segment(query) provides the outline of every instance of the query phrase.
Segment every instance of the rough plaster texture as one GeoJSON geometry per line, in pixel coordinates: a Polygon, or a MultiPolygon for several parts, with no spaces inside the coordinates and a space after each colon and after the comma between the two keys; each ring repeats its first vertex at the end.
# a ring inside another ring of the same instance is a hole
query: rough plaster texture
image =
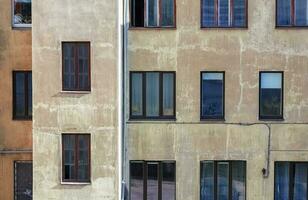
{"type": "Polygon", "coordinates": [[[58,200],[97,199],[112,200],[118,198],[117,177],[117,80],[117,1],[101,0],[57,0],[51,1],[42,0],[33,2],[33,60],[34,104],[33,136],[34,140],[34,200],[58,200]],[[61,133],[91,133],[91,184],[85,185],[67,185],[61,184],[61,133]],[[62,84],[62,77],[61,72],[62,68],[61,41],[91,41],[91,92],[87,93],[61,92],[62,84]]]}
{"type": "Polygon", "coordinates": [[[177,0],[177,28],[173,30],[145,30],[129,30],[128,47],[128,63],[129,71],[139,70],[144,71],[176,71],[176,121],[153,122],[149,121],[128,121],[127,137],[128,160],[160,160],[171,159],[177,161],[177,200],[199,200],[200,160],[247,160],[247,200],[272,200],[274,196],[274,161],[282,160],[303,161],[308,161],[308,125],[303,124],[308,122],[308,92],[306,88],[308,84],[308,41],[306,29],[275,29],[275,1],[261,0],[249,1],[248,19],[249,25],[248,29],[200,29],[200,1],[177,0]],[[275,70],[284,71],[284,120],[271,122],[258,121],[259,70],[275,70]],[[200,122],[200,71],[225,71],[226,85],[225,122],[200,122]],[[271,131],[271,149],[269,178],[263,178],[261,170],[266,167],[268,140],[268,128],[262,124],[248,126],[244,125],[232,125],[227,123],[270,123],[271,131]]]}
{"type": "MultiPolygon", "coordinates": [[[[0,78],[0,89],[1,93],[0,104],[0,152],[6,150],[21,150],[25,149],[28,150],[32,149],[32,121],[12,120],[13,103],[12,90],[13,85],[12,76],[12,72],[15,70],[31,70],[32,66],[31,37],[31,29],[12,29],[11,20],[11,0],[0,0],[0,78]]],[[[32,160],[32,155],[29,153],[7,154],[0,154],[0,200],[12,200],[14,193],[14,176],[13,172],[14,168],[13,164],[15,160],[32,160]]]]}

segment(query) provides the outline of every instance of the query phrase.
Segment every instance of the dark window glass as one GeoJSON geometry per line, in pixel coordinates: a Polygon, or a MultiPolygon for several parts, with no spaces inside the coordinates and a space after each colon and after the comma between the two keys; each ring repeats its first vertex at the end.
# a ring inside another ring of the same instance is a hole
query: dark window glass
{"type": "Polygon", "coordinates": [[[306,162],[276,162],[275,165],[275,200],[307,200],[308,196],[307,191],[307,182],[308,176],[307,172],[308,168],[308,163],[306,162]]]}
{"type": "Polygon", "coordinates": [[[202,4],[201,6],[202,14],[201,12],[202,17],[201,26],[204,27],[246,27],[247,25],[247,10],[246,0],[202,0],[202,4]]]}
{"type": "Polygon", "coordinates": [[[90,182],[90,135],[76,134],[62,134],[63,152],[63,182],[90,182]]]}
{"type": "Polygon", "coordinates": [[[14,188],[14,200],[32,200],[33,195],[32,194],[32,187],[33,183],[32,172],[32,162],[28,161],[15,161],[14,166],[15,168],[14,173],[15,171],[14,188]]]}
{"type": "Polygon", "coordinates": [[[172,72],[131,72],[131,99],[130,103],[131,109],[131,113],[130,111],[131,118],[150,118],[148,119],[157,118],[175,118],[175,74],[172,72]]]}
{"type": "Polygon", "coordinates": [[[176,189],[176,185],[175,170],[176,166],[174,161],[160,161],[162,162],[156,161],[130,161],[130,199],[133,200],[175,200],[176,192],[175,194],[176,189]]]}
{"type": "Polygon", "coordinates": [[[283,76],[282,73],[278,72],[271,73],[265,72],[261,72],[260,75],[260,107],[260,119],[281,119],[282,117],[282,101],[283,95],[282,86],[282,80],[283,76]]]}
{"type": "Polygon", "coordinates": [[[131,26],[136,27],[174,27],[175,25],[175,0],[131,0],[131,4],[130,2],[131,8],[131,26]]]}
{"type": "Polygon", "coordinates": [[[246,180],[246,162],[242,161],[202,161],[201,164],[201,186],[200,190],[201,194],[200,193],[201,200],[245,200],[246,196],[245,182],[246,180]]]}
{"type": "Polygon", "coordinates": [[[201,104],[201,118],[204,119],[223,119],[224,117],[224,73],[204,72],[202,73],[202,77],[201,104]]]}
{"type": "Polygon", "coordinates": [[[32,117],[32,73],[28,71],[14,71],[13,74],[13,118],[16,119],[31,119],[32,117]]]}
{"type": "Polygon", "coordinates": [[[62,44],[63,50],[62,55],[63,53],[63,90],[68,91],[90,91],[90,42],[63,42],[62,44]]]}
{"type": "Polygon", "coordinates": [[[276,20],[277,26],[307,26],[308,24],[308,1],[306,0],[277,0],[277,11],[276,9],[277,14],[277,18],[276,20]]]}
{"type": "Polygon", "coordinates": [[[31,12],[31,0],[13,0],[14,13],[13,20],[13,26],[16,27],[24,27],[31,26],[32,19],[31,12]]]}

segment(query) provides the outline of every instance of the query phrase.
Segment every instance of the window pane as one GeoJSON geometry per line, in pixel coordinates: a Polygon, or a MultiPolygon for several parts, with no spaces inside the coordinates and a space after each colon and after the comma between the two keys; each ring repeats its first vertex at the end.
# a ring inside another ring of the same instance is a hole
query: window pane
{"type": "Polygon", "coordinates": [[[161,10],[162,18],[162,26],[174,26],[174,0],[161,0],[161,6],[162,12],[161,10]]]}
{"type": "Polygon", "coordinates": [[[289,163],[285,162],[277,162],[275,166],[275,200],[289,200],[289,163]]]}
{"type": "Polygon", "coordinates": [[[22,72],[16,72],[15,75],[15,116],[20,117],[24,117],[26,114],[25,103],[26,99],[25,94],[25,82],[26,74],[22,72]]]}
{"type": "Polygon", "coordinates": [[[31,116],[32,116],[32,73],[28,73],[28,115],[31,116]]]}
{"type": "Polygon", "coordinates": [[[141,162],[132,162],[130,165],[130,186],[131,199],[134,200],[143,200],[143,176],[144,178],[143,169],[143,163],[141,162]]]}
{"type": "Polygon", "coordinates": [[[147,0],[147,20],[148,26],[158,26],[158,1],[156,0],[147,0]]]}
{"type": "Polygon", "coordinates": [[[261,76],[261,91],[260,108],[261,116],[274,116],[278,117],[282,115],[282,74],[280,73],[262,73],[261,76]]]}
{"type": "Polygon", "coordinates": [[[148,163],[147,166],[148,171],[147,176],[147,200],[158,200],[158,163],[148,163]]]}
{"type": "Polygon", "coordinates": [[[89,142],[89,136],[87,135],[79,135],[78,138],[79,147],[78,164],[78,179],[81,180],[89,180],[89,142]]]}
{"type": "Polygon", "coordinates": [[[172,73],[164,73],[163,76],[163,115],[174,115],[174,74],[172,73]]]}
{"type": "Polygon", "coordinates": [[[217,183],[218,187],[217,189],[218,195],[217,193],[218,199],[219,200],[228,200],[228,196],[229,178],[229,163],[225,162],[218,162],[218,172],[217,183]]]}
{"type": "Polygon", "coordinates": [[[14,24],[18,25],[19,24],[31,24],[31,0],[14,0],[14,24]]]}
{"type": "Polygon", "coordinates": [[[202,162],[201,165],[201,200],[214,200],[214,162],[210,161],[206,161],[208,162],[202,162]]]}
{"type": "Polygon", "coordinates": [[[246,163],[241,161],[236,161],[232,162],[232,200],[245,200],[245,191],[246,167],[246,163]]]}
{"type": "Polygon", "coordinates": [[[74,57],[75,59],[74,45],[70,43],[63,43],[64,65],[63,75],[64,80],[63,85],[64,83],[64,89],[73,89],[76,87],[75,82],[76,84],[75,75],[75,68],[74,61],[75,63],[74,57]]]}
{"type": "Polygon", "coordinates": [[[228,26],[230,25],[229,20],[230,13],[229,6],[229,0],[218,0],[219,4],[219,26],[228,26]]]}
{"type": "Polygon", "coordinates": [[[15,185],[14,192],[15,200],[32,200],[32,187],[33,183],[32,178],[32,164],[31,162],[27,162],[20,161],[16,162],[15,163],[15,185]]]}
{"type": "Polygon", "coordinates": [[[64,179],[69,180],[69,179],[73,179],[75,178],[75,174],[74,170],[75,166],[75,136],[73,135],[63,135],[63,141],[64,159],[64,179]]]}
{"type": "Polygon", "coordinates": [[[142,73],[132,73],[132,77],[131,75],[132,80],[131,93],[132,91],[131,113],[134,116],[141,116],[143,113],[143,105],[142,101],[143,97],[142,88],[143,88],[142,81],[142,73]]]}
{"type": "Polygon", "coordinates": [[[294,195],[293,200],[307,200],[307,171],[308,165],[305,163],[299,163],[295,164],[295,170],[294,187],[294,195]]]}
{"type": "Polygon", "coordinates": [[[216,26],[215,13],[215,0],[202,0],[202,26],[204,27],[209,26],[216,26]]]}
{"type": "Polygon", "coordinates": [[[146,73],[146,116],[149,117],[155,117],[159,116],[159,73],[146,73]]]}
{"type": "Polygon", "coordinates": [[[203,73],[202,76],[202,116],[206,118],[222,118],[223,116],[223,89],[224,91],[223,84],[223,73],[203,73]]]}
{"type": "Polygon", "coordinates": [[[90,85],[89,68],[89,48],[88,44],[79,44],[78,47],[78,60],[79,64],[78,75],[78,84],[79,84],[78,88],[82,90],[86,90],[89,89],[90,85]]]}
{"type": "Polygon", "coordinates": [[[132,0],[132,16],[132,25],[136,27],[143,27],[144,25],[144,0],[132,0]]]}
{"type": "Polygon", "coordinates": [[[295,22],[297,26],[304,26],[308,25],[308,0],[295,0],[295,22]]]}
{"type": "Polygon", "coordinates": [[[233,3],[233,14],[234,12],[233,21],[233,25],[238,27],[242,27],[246,26],[246,0],[234,0],[233,3]]]}
{"type": "Polygon", "coordinates": [[[175,200],[176,194],[175,171],[176,171],[175,167],[175,163],[162,163],[162,200],[175,200]]]}
{"type": "Polygon", "coordinates": [[[291,1],[289,0],[277,0],[277,25],[291,25],[291,1]]]}

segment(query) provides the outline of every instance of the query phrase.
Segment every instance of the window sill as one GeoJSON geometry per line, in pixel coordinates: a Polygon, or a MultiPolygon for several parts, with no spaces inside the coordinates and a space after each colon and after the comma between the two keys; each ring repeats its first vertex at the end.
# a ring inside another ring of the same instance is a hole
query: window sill
{"type": "Polygon", "coordinates": [[[64,94],[89,94],[92,92],[90,91],[63,91],[63,90],[59,93],[64,94]]]}
{"type": "Polygon", "coordinates": [[[14,25],[13,23],[12,28],[13,29],[20,30],[24,29],[27,30],[32,29],[32,25],[31,24],[29,25],[24,24],[26,25],[14,25]]]}
{"type": "Polygon", "coordinates": [[[175,30],[178,28],[174,27],[129,27],[128,31],[129,30],[133,30],[131,31],[136,30],[175,30]]]}
{"type": "Polygon", "coordinates": [[[284,118],[275,118],[277,119],[273,118],[259,118],[259,121],[271,121],[275,122],[276,121],[277,122],[284,121],[284,118]]]}
{"type": "Polygon", "coordinates": [[[82,185],[80,186],[85,185],[91,185],[91,182],[65,182],[61,181],[61,185],[77,185],[75,186],[82,185]]]}
{"type": "Polygon", "coordinates": [[[223,118],[219,118],[213,119],[215,118],[211,119],[201,118],[200,121],[203,122],[223,122],[227,121],[223,118]]]}
{"type": "Polygon", "coordinates": [[[172,122],[176,121],[176,118],[160,118],[162,119],[157,118],[153,119],[155,118],[151,119],[139,119],[131,118],[126,122],[131,123],[135,123],[150,122],[155,122],[153,123],[158,122],[168,122],[168,121],[172,122]]]}
{"type": "Polygon", "coordinates": [[[223,31],[223,29],[230,30],[248,30],[248,26],[242,27],[218,27],[214,26],[216,27],[200,27],[201,30],[218,30],[222,29],[223,31]]]}
{"type": "Polygon", "coordinates": [[[285,29],[286,30],[291,29],[289,30],[294,29],[308,29],[308,25],[306,26],[279,26],[277,24],[275,28],[277,29],[281,29],[281,30],[285,29]]]}

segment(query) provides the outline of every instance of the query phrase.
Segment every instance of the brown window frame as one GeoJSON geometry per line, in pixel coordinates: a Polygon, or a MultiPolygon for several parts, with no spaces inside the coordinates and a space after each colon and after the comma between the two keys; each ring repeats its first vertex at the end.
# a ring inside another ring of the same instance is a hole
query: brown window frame
{"type": "Polygon", "coordinates": [[[130,11],[130,28],[134,29],[143,28],[152,29],[159,28],[166,29],[172,29],[176,28],[176,0],[173,0],[174,6],[173,17],[174,25],[172,26],[162,26],[162,16],[161,12],[162,8],[161,4],[161,0],[156,0],[154,1],[158,1],[159,7],[159,11],[158,15],[159,19],[158,24],[160,25],[156,26],[148,26],[147,23],[147,0],[144,0],[144,16],[143,20],[144,24],[143,26],[135,26],[134,23],[133,5],[133,1],[135,1],[136,0],[131,0],[129,1],[130,11]]]}
{"type": "MultiPolygon", "coordinates": [[[[29,80],[29,73],[32,77],[32,71],[28,70],[23,70],[25,71],[13,71],[13,120],[32,120],[32,115],[29,114],[29,108],[28,104],[29,100],[28,98],[29,92],[28,88],[29,80]],[[19,74],[17,73],[21,73],[25,75],[24,85],[25,93],[25,99],[24,103],[25,109],[25,115],[23,116],[17,116],[16,111],[16,99],[17,101],[16,92],[16,74],[19,74]]],[[[32,91],[32,88],[31,89],[32,91]]]]}
{"type": "Polygon", "coordinates": [[[63,183],[69,183],[73,182],[78,183],[91,183],[91,135],[89,134],[78,134],[68,133],[64,133],[61,135],[62,147],[62,177],[61,179],[63,183]],[[71,179],[65,179],[65,160],[64,141],[64,137],[66,136],[74,136],[75,141],[74,154],[75,154],[74,157],[75,158],[74,163],[75,168],[74,170],[75,178],[71,179]],[[79,150],[78,137],[81,136],[87,136],[88,138],[88,165],[89,163],[88,170],[88,175],[89,175],[88,179],[78,179],[78,172],[79,150]]]}
{"type": "Polygon", "coordinates": [[[91,90],[91,45],[90,41],[65,41],[61,43],[62,49],[62,91],[86,91],[90,92],[91,90]],[[64,48],[64,44],[73,44],[74,46],[74,60],[75,64],[74,68],[75,72],[75,87],[73,88],[65,88],[64,85],[64,81],[65,77],[64,76],[65,62],[64,48]],[[78,79],[79,73],[79,64],[78,60],[79,58],[77,53],[79,44],[87,44],[88,50],[88,78],[89,76],[88,84],[89,82],[88,88],[84,89],[79,87],[79,77],[78,79]]]}

